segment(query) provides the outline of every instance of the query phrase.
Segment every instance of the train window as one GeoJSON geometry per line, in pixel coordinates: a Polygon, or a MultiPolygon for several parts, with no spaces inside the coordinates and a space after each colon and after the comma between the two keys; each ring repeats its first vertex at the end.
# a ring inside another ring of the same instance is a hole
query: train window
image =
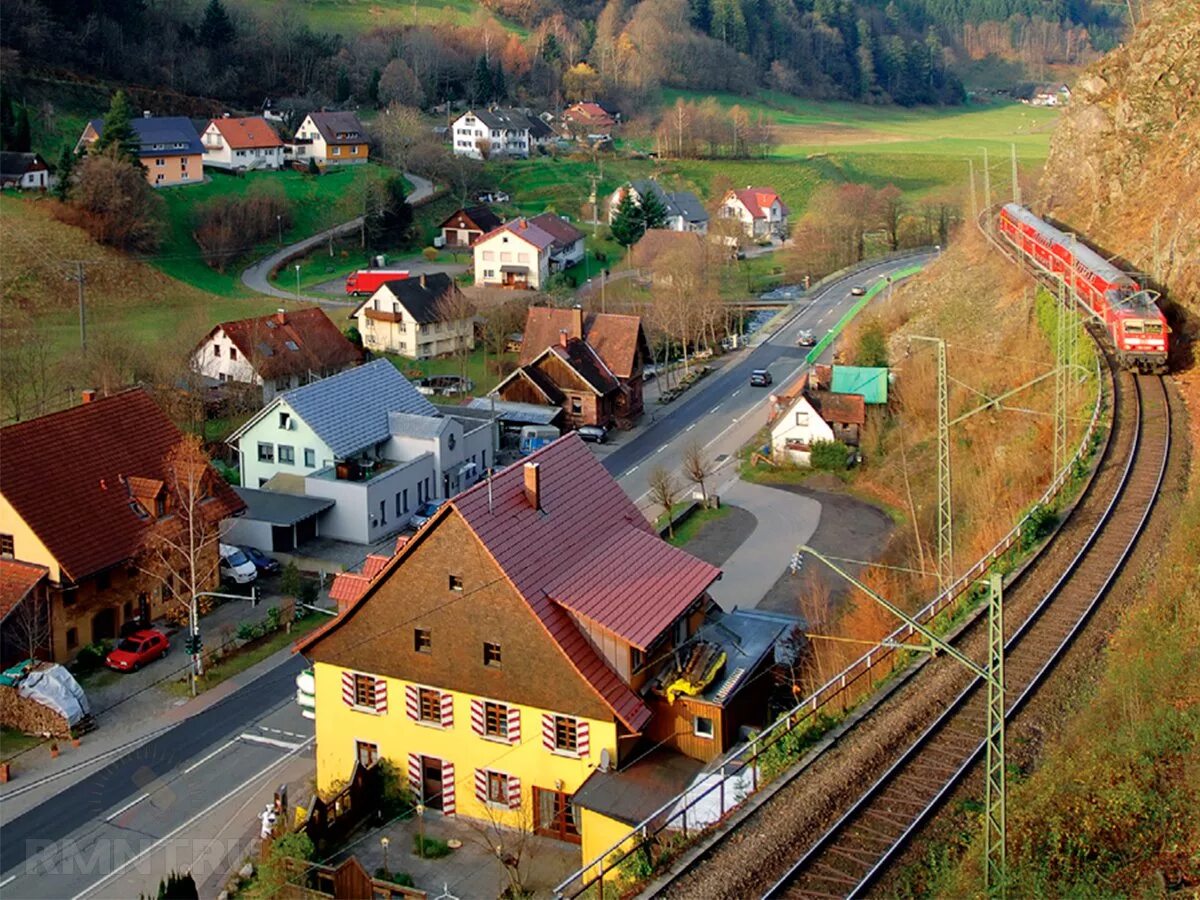
{"type": "Polygon", "coordinates": [[[1147,321],[1143,323],[1144,327],[1144,332],[1148,334],[1158,334],[1162,332],[1162,327],[1161,323],[1153,321],[1147,321]]]}
{"type": "Polygon", "coordinates": [[[1124,323],[1124,331],[1128,334],[1138,334],[1142,333],[1142,322],[1135,320],[1126,320],[1124,323]]]}

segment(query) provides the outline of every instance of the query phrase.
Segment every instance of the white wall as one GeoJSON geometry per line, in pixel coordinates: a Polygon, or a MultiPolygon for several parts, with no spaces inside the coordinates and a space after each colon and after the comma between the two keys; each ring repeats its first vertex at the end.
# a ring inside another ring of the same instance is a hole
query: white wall
{"type": "Polygon", "coordinates": [[[531,288],[539,288],[548,276],[549,264],[549,249],[539,253],[536,247],[506,229],[484,241],[477,242],[474,247],[474,276],[476,285],[500,285],[504,283],[503,266],[524,266],[528,268],[528,283],[531,288]]]}
{"type": "Polygon", "coordinates": [[[305,482],[306,495],[333,499],[336,505],[324,513],[319,521],[322,536],[364,544],[373,543],[404,528],[418,507],[423,488],[418,488],[428,479],[432,491],[434,482],[440,480],[435,470],[433,453],[426,453],[412,460],[402,463],[366,482],[340,481],[330,477],[306,477],[305,482]],[[404,493],[407,489],[407,513],[404,509],[404,493]],[[400,512],[397,514],[397,495],[400,499],[400,512]]]}
{"type": "Polygon", "coordinates": [[[820,416],[806,399],[802,396],[785,411],[771,428],[772,448],[774,459],[779,462],[790,462],[807,466],[810,462],[810,452],[805,450],[788,450],[786,445],[788,440],[800,441],[810,446],[815,441],[834,441],[834,431],[820,416]]]}
{"type": "Polygon", "coordinates": [[[333,455],[330,449],[305,422],[297,416],[284,399],[278,399],[275,405],[239,439],[238,445],[241,467],[241,482],[245,487],[256,488],[279,472],[298,475],[306,475],[333,463],[333,455]],[[289,465],[280,462],[279,446],[293,447],[294,463],[289,465]],[[270,445],[273,462],[259,461],[259,443],[270,445]],[[291,428],[280,428],[280,412],[288,412],[291,428]],[[312,466],[305,465],[305,450],[311,451],[312,466]]]}

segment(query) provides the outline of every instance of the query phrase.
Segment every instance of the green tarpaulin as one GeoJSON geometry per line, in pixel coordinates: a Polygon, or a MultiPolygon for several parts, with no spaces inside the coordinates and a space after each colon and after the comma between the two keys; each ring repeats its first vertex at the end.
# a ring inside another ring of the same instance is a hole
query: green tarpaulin
{"type": "Polygon", "coordinates": [[[831,393],[858,394],[862,396],[866,404],[886,404],[888,391],[888,369],[881,367],[863,367],[834,365],[832,373],[831,393]]]}

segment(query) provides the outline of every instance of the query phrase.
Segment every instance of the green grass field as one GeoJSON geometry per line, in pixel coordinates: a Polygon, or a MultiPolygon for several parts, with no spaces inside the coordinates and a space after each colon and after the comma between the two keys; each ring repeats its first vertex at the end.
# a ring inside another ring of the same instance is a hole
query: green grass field
{"type": "Polygon", "coordinates": [[[473,0],[301,0],[240,0],[239,5],[270,21],[285,16],[300,21],[315,31],[337,34],[349,37],[378,28],[398,28],[403,26],[444,24],[465,25],[494,21],[511,31],[524,35],[527,31],[513,23],[495,17],[473,0]]]}
{"type": "Polygon", "coordinates": [[[252,172],[240,177],[206,170],[207,181],[203,184],[163,189],[161,193],[166,205],[168,228],[159,252],[149,261],[167,274],[211,293],[223,296],[246,296],[250,293],[240,283],[240,273],[249,262],[268,253],[278,245],[277,240],[270,240],[248,249],[244,256],[231,262],[222,274],[205,263],[192,236],[197,209],[217,197],[241,196],[254,189],[280,189],[293,204],[293,223],[282,234],[284,244],[296,241],[354,217],[356,210],[349,208],[355,184],[373,173],[383,174],[387,170],[372,164],[335,168],[319,178],[291,170],[276,172],[252,172]]]}

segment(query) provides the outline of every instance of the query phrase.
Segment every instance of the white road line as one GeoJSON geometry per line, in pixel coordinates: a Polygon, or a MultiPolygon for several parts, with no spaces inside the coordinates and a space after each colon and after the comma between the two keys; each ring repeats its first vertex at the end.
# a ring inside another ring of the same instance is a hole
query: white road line
{"type": "Polygon", "coordinates": [[[188,774],[223,751],[237,742],[236,738],[229,741],[223,745],[189,766],[183,770],[183,774],[188,774]]]}
{"type": "Polygon", "coordinates": [[[719,404],[715,406],[708,412],[711,414],[716,413],[719,409],[721,404],[719,404]]]}
{"type": "Polygon", "coordinates": [[[106,817],[105,821],[110,822],[139,803],[150,797],[150,793],[145,793],[135,799],[106,817]]]}
{"type": "Polygon", "coordinates": [[[731,397],[735,397],[739,395],[740,394],[742,389],[739,388],[732,393],[731,397]]]}
{"type": "Polygon", "coordinates": [[[73,900],[79,900],[137,864],[148,855],[190,828],[197,822],[234,796],[244,791],[247,787],[263,777],[269,772],[285,763],[301,749],[316,740],[311,737],[294,750],[273,761],[257,773],[232,789],[223,796],[136,855],[74,896],[73,900]]]}
{"type": "Polygon", "coordinates": [[[623,476],[620,476],[623,478],[628,476],[638,469],[640,467],[640,463],[635,465],[625,472],[623,476]]]}
{"type": "Polygon", "coordinates": [[[294,742],[290,742],[249,733],[244,733],[240,735],[240,739],[248,742],[261,744],[291,750],[299,749],[303,744],[294,742]]]}
{"type": "Polygon", "coordinates": [[[666,450],[669,446],[669,444],[665,444],[661,446],[655,451],[657,453],[655,454],[661,453],[666,450]]]}
{"type": "Polygon", "coordinates": [[[692,424],[688,426],[685,430],[685,432],[689,432],[695,428],[696,427],[696,423],[692,423],[692,424]]]}
{"type": "Polygon", "coordinates": [[[0,888],[4,887],[13,881],[18,877],[14,874],[0,882],[0,888]]]}

